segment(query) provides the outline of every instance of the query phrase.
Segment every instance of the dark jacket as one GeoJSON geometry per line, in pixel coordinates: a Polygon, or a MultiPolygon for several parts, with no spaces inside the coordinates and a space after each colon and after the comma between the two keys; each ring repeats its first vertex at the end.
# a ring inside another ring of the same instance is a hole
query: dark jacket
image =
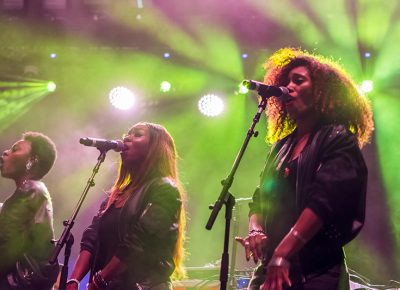
{"type": "MultiPolygon", "coordinates": [[[[0,214],[0,277],[12,283],[19,285],[19,289],[39,289],[44,290],[43,286],[34,287],[28,286],[31,281],[23,281],[16,270],[16,266],[17,262],[24,268],[35,270],[36,274],[47,276],[47,263],[54,248],[51,242],[54,236],[53,229],[53,209],[50,195],[46,187],[43,182],[32,180],[27,180],[6,200],[2,207],[0,214]],[[38,269],[31,269],[31,265],[38,266],[38,269]],[[37,270],[46,272],[37,273],[37,270]]],[[[47,284],[53,284],[57,275],[58,267],[56,264],[52,269],[52,273],[47,284]]]]}
{"type": "MultiPolygon", "coordinates": [[[[172,181],[167,178],[158,178],[145,185],[142,189],[132,194],[123,207],[118,219],[118,244],[114,255],[127,265],[127,269],[123,275],[113,280],[114,288],[129,290],[139,286],[144,290],[161,283],[170,281],[170,276],[174,270],[173,254],[178,235],[178,219],[181,206],[179,191],[172,181]]],[[[99,246],[102,241],[97,238],[102,217],[100,213],[104,209],[105,201],[102,206],[98,215],[94,217],[91,225],[85,230],[81,242],[81,249],[91,252],[94,258],[92,262],[92,273],[104,267],[99,261],[102,255],[99,251],[99,246]]]]}
{"type": "MultiPolygon", "coordinates": [[[[343,259],[342,247],[356,236],[364,225],[367,178],[367,169],[355,136],[342,125],[327,125],[315,130],[298,159],[295,189],[294,213],[287,212],[288,215],[292,214],[294,223],[305,208],[309,208],[323,220],[323,228],[302,249],[299,254],[301,269],[304,275],[319,273],[323,272],[334,265],[340,263],[343,259]]],[[[253,201],[250,205],[250,214],[259,212],[263,217],[268,235],[273,235],[274,220],[269,217],[269,209],[274,208],[273,202],[280,199],[273,196],[279,196],[279,192],[274,192],[274,188],[268,187],[266,183],[272,184],[280,171],[285,159],[289,158],[291,150],[294,145],[292,134],[277,143],[272,150],[261,177],[260,187],[256,191],[253,197],[253,201]]],[[[274,248],[269,248],[266,257],[270,257],[274,248]]],[[[289,232],[290,228],[294,224],[288,224],[284,234],[289,232]]]]}

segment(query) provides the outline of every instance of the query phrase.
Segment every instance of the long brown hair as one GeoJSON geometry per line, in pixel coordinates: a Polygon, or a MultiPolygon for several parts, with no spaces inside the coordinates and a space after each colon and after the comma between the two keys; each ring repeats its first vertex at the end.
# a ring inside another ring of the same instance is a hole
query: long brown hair
{"type": "Polygon", "coordinates": [[[175,270],[172,277],[174,279],[179,279],[185,277],[185,271],[183,267],[184,251],[185,225],[185,193],[178,177],[177,160],[178,156],[173,138],[163,126],[152,123],[142,122],[134,125],[132,128],[139,125],[143,125],[147,127],[149,131],[149,148],[142,164],[135,176],[132,176],[131,170],[121,162],[119,166],[118,175],[110,191],[110,196],[106,208],[107,209],[116,199],[121,197],[120,193],[124,191],[123,198],[128,199],[131,194],[141,187],[147,182],[156,177],[168,177],[174,182],[178,189],[180,195],[181,203],[178,219],[178,237],[175,246],[173,258],[175,265],[175,270]],[[130,189],[124,190],[128,185],[130,189]]]}
{"type": "MultiPolygon", "coordinates": [[[[314,113],[318,115],[321,121],[329,123],[343,124],[352,132],[356,135],[360,147],[367,143],[374,128],[372,116],[372,112],[369,100],[365,97],[345,70],[337,63],[332,60],[319,55],[313,54],[294,48],[283,48],[274,53],[265,63],[266,74],[263,81],[269,85],[284,86],[288,84],[288,74],[294,67],[304,66],[308,69],[312,80],[314,101],[314,113]]],[[[296,124],[288,115],[282,102],[276,98],[269,98],[266,112],[268,120],[268,125],[267,142],[272,143],[290,134],[296,128],[296,124]]]]}

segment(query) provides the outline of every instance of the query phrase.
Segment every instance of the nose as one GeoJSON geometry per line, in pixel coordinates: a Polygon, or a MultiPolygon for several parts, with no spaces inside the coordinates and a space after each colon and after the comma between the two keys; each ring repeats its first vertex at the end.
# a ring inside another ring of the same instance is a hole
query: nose
{"type": "Polygon", "coordinates": [[[294,91],[294,89],[292,87],[288,86],[286,88],[288,89],[289,93],[295,92],[294,91]]]}

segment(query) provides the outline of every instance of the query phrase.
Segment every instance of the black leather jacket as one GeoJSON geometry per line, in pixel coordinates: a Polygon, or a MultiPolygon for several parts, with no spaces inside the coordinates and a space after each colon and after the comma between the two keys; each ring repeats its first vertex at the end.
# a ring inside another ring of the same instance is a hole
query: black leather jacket
{"type": "MultiPolygon", "coordinates": [[[[315,130],[303,151],[300,155],[297,164],[297,176],[295,182],[295,192],[293,198],[294,212],[286,212],[286,215],[293,215],[293,223],[297,219],[300,213],[306,208],[312,209],[323,221],[323,228],[301,250],[299,256],[302,271],[304,275],[323,272],[334,265],[340,263],[343,259],[342,246],[352,240],[359,232],[364,224],[367,178],[367,169],[355,136],[342,125],[327,125],[315,130]]],[[[250,205],[250,214],[258,213],[263,216],[266,229],[269,235],[274,235],[273,230],[278,221],[276,215],[274,221],[271,216],[271,210],[279,206],[285,207],[289,200],[279,200],[279,192],[274,192],[274,188],[265,186],[266,182],[274,184],[285,158],[288,158],[293,142],[293,133],[277,143],[272,150],[261,177],[260,187],[256,191],[253,197],[253,201],[250,205]]],[[[267,258],[271,256],[274,248],[268,248],[267,258]]],[[[288,224],[284,234],[288,233],[292,224],[288,224]]]]}
{"type": "MultiPolygon", "coordinates": [[[[2,207],[0,214],[0,277],[3,279],[11,273],[15,273],[15,266],[17,261],[26,262],[24,255],[27,255],[33,261],[39,265],[46,264],[54,248],[51,242],[54,236],[53,227],[53,211],[51,198],[47,189],[43,182],[34,180],[27,180],[6,200],[2,207]]],[[[21,289],[32,289],[30,288],[18,288],[21,289]]]]}
{"type": "MultiPolygon", "coordinates": [[[[172,257],[177,239],[178,229],[178,218],[181,207],[181,202],[178,190],[171,180],[167,178],[159,178],[152,181],[130,197],[123,207],[119,216],[118,227],[118,244],[114,255],[127,265],[127,269],[121,277],[113,279],[114,289],[148,289],[156,285],[170,281],[170,276],[173,272],[175,267],[172,257]]],[[[98,215],[94,217],[92,223],[84,232],[81,242],[81,250],[86,250],[92,253],[93,257],[92,266],[92,273],[105,266],[99,262],[102,254],[99,250],[99,245],[102,241],[98,238],[98,231],[102,217],[100,213],[104,207],[106,200],[101,207],[98,215]]]]}

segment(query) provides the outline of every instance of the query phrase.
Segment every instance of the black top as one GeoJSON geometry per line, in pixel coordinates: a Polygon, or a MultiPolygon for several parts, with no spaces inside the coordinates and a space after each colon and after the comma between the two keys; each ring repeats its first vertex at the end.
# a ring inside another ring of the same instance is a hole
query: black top
{"type": "Polygon", "coordinates": [[[357,235],[364,223],[367,176],[367,170],[355,136],[342,125],[327,125],[316,129],[310,136],[308,143],[296,161],[288,166],[287,161],[294,146],[295,132],[276,143],[267,159],[266,165],[261,175],[260,184],[253,196],[253,201],[250,205],[250,215],[254,213],[260,214],[264,220],[264,225],[270,241],[266,250],[267,263],[279,241],[288,233],[303,210],[308,207],[323,220],[323,227],[302,249],[299,254],[301,267],[304,275],[323,272],[329,268],[341,262],[343,258],[342,247],[357,235]],[[289,167],[289,176],[285,178],[285,167],[289,167]],[[293,173],[297,164],[297,170],[296,177],[293,173]]]}
{"type": "Polygon", "coordinates": [[[99,251],[103,254],[98,257],[98,263],[101,269],[111,260],[115,253],[114,249],[117,247],[119,242],[118,237],[118,227],[115,227],[118,223],[120,213],[122,209],[120,208],[116,208],[113,203],[108,210],[103,214],[99,227],[99,241],[101,241],[99,244],[99,251]]]}
{"type": "Polygon", "coordinates": [[[98,215],[94,217],[91,225],[85,230],[81,242],[81,250],[87,250],[95,257],[92,266],[92,272],[101,269],[109,258],[114,255],[127,265],[127,269],[122,276],[113,278],[114,289],[134,290],[138,283],[142,289],[148,289],[158,284],[169,281],[175,267],[173,260],[173,254],[178,235],[178,219],[181,208],[181,202],[178,189],[169,178],[157,178],[146,185],[132,195],[120,210],[112,207],[103,214],[101,214],[107,201],[103,202],[98,215]]]}

